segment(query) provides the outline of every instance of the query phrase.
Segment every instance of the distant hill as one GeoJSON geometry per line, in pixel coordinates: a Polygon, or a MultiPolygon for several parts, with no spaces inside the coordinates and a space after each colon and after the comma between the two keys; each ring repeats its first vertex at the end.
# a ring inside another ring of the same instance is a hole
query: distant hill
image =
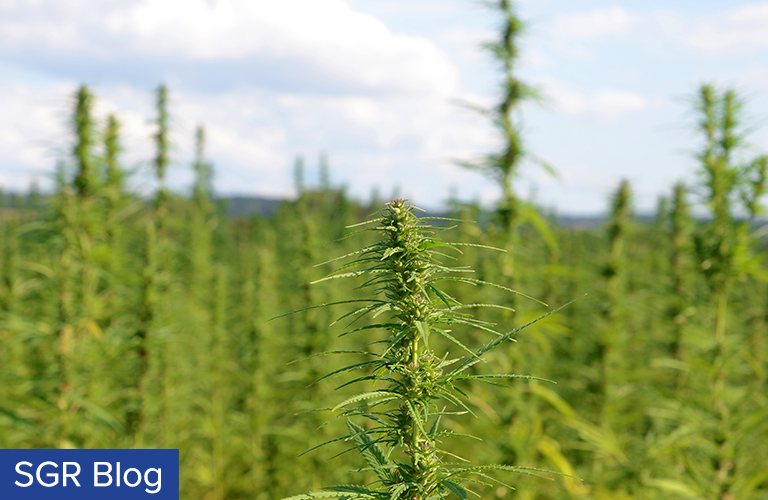
{"type": "MultiPolygon", "coordinates": [[[[267,217],[271,216],[285,199],[273,198],[265,198],[257,196],[234,196],[217,198],[228,204],[228,217],[248,216],[258,214],[267,217]]],[[[556,217],[558,224],[563,227],[578,229],[598,228],[606,221],[606,217],[602,216],[579,216],[563,215],[556,217]]],[[[440,217],[448,215],[445,211],[437,211],[429,210],[427,215],[440,217]]],[[[654,216],[638,215],[637,220],[643,222],[653,222],[654,216]]]]}
{"type": "Polygon", "coordinates": [[[266,198],[254,196],[235,196],[231,197],[227,197],[217,198],[221,201],[226,202],[228,208],[227,213],[229,217],[236,217],[247,216],[255,214],[259,214],[266,217],[270,216],[276,211],[278,207],[284,200],[276,198],[266,198]]]}

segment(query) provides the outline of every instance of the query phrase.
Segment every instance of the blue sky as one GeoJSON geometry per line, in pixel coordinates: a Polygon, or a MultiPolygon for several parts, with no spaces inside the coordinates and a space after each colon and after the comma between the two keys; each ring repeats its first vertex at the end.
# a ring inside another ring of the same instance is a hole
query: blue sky
{"type": "MultiPolygon", "coordinates": [[[[67,157],[71,139],[68,125],[72,94],[80,82],[91,85],[98,98],[98,117],[115,111],[124,123],[124,161],[136,190],[151,191],[152,90],[162,81],[170,86],[174,149],[170,185],[181,192],[191,184],[192,136],[198,122],[206,125],[209,137],[208,155],[216,169],[215,187],[219,193],[292,196],[292,165],[297,154],[305,157],[310,183],[316,176],[319,153],[329,153],[333,182],[345,185],[353,196],[365,200],[375,188],[385,197],[396,191],[422,206],[439,207],[453,190],[461,199],[493,204],[500,191],[490,180],[456,166],[457,161],[470,160],[499,147],[498,138],[486,120],[461,103],[489,105],[495,101],[500,74],[479,44],[496,36],[499,18],[474,0],[45,0],[0,0],[0,184],[6,189],[24,190],[33,180],[49,186],[55,160],[67,157]]],[[[703,81],[737,88],[746,100],[745,119],[753,129],[750,155],[768,151],[768,1],[683,1],[519,0],[517,8],[528,29],[521,42],[520,78],[542,90],[545,102],[523,106],[524,141],[529,152],[553,165],[559,174],[555,179],[531,162],[524,164],[516,186],[519,193],[561,213],[599,213],[622,177],[633,181],[636,209],[649,212],[677,181],[696,183],[694,155],[699,143],[691,101],[703,81]]]]}

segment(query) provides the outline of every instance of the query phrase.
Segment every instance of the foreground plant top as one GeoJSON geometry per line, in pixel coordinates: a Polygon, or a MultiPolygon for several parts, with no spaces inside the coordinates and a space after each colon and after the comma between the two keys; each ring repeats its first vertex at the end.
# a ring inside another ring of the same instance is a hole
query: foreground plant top
{"type": "MultiPolygon", "coordinates": [[[[365,356],[365,360],[351,364],[322,377],[362,371],[362,375],[345,383],[365,385],[366,390],[337,404],[332,410],[339,413],[332,419],[344,417],[350,434],[334,440],[351,440],[368,465],[363,471],[373,471],[378,479],[370,485],[337,485],[315,492],[294,496],[290,500],[317,498],[340,499],[367,498],[394,500],[407,499],[467,498],[473,486],[497,483],[512,488],[487,473],[500,470],[538,475],[538,469],[506,465],[475,465],[443,448],[447,438],[463,436],[441,427],[441,416],[473,413],[465,402],[467,396],[460,384],[465,381],[476,381],[498,385],[504,379],[537,378],[519,374],[478,374],[471,370],[489,351],[507,341],[532,322],[505,333],[497,332],[493,324],[475,319],[466,311],[479,307],[509,308],[492,304],[463,304],[439,287],[448,281],[494,286],[514,294],[526,296],[508,288],[469,277],[470,269],[444,266],[444,261],[454,260],[462,245],[483,246],[438,241],[434,237],[438,230],[427,223],[431,218],[419,218],[414,213],[415,208],[402,199],[387,203],[381,217],[358,225],[359,229],[348,236],[373,231],[380,235],[375,243],[331,261],[353,260],[319,281],[360,277],[366,280],[360,287],[372,291],[371,299],[334,302],[363,304],[336,320],[351,319],[350,328],[342,334],[366,333],[363,350],[326,352],[321,354],[357,354],[365,356]],[[478,349],[468,348],[453,328],[483,330],[493,339],[478,349]],[[455,347],[450,354],[438,355],[432,347],[438,337],[455,347]],[[357,320],[367,315],[374,317],[372,324],[356,326],[357,320]],[[371,340],[376,331],[387,333],[371,340]]],[[[535,321],[555,312],[550,311],[535,321]]]]}

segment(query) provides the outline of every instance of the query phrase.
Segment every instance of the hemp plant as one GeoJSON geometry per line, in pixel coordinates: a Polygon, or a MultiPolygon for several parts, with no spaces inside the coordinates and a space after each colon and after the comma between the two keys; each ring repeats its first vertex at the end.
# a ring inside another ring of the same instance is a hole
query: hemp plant
{"type": "MultiPolygon", "coordinates": [[[[513,0],[490,0],[483,3],[498,14],[501,20],[496,39],[483,45],[501,71],[498,96],[494,105],[488,108],[472,106],[490,119],[502,146],[496,151],[475,160],[465,161],[458,163],[463,167],[480,173],[491,179],[501,190],[501,197],[496,208],[494,243],[509,252],[499,255],[498,268],[498,281],[514,289],[521,279],[520,269],[515,268],[520,238],[520,229],[523,224],[530,224],[546,243],[554,261],[558,255],[557,243],[546,220],[533,204],[523,199],[515,192],[514,183],[518,178],[524,161],[533,162],[555,177],[555,171],[549,164],[529,152],[524,144],[523,135],[522,105],[529,102],[538,102],[542,100],[537,89],[520,80],[517,74],[520,52],[520,38],[524,31],[524,24],[517,15],[513,0]]],[[[508,319],[512,314],[504,314],[508,319]]]]}
{"type": "Polygon", "coordinates": [[[502,188],[502,197],[498,207],[498,215],[502,233],[509,236],[514,232],[521,221],[522,207],[520,201],[514,192],[512,183],[517,176],[522,161],[526,155],[521,136],[521,126],[519,116],[519,108],[524,101],[540,99],[537,91],[532,87],[520,81],[515,74],[519,53],[518,41],[523,29],[523,24],[516,14],[511,0],[498,0],[487,4],[499,13],[503,21],[497,41],[486,43],[485,47],[502,69],[501,98],[497,105],[485,112],[493,121],[503,140],[503,149],[499,152],[487,156],[478,162],[462,162],[463,167],[479,171],[492,178],[502,188]]]}
{"type": "Polygon", "coordinates": [[[434,218],[418,218],[414,207],[399,199],[386,204],[380,217],[351,227],[372,226],[357,230],[349,236],[372,231],[380,236],[374,243],[332,261],[355,259],[321,280],[361,277],[367,279],[359,288],[371,290],[371,297],[312,306],[303,310],[335,304],[355,303],[357,308],[339,317],[353,321],[342,335],[359,334],[373,335],[361,350],[334,351],[319,354],[354,354],[366,356],[364,360],[347,365],[320,378],[355,372],[365,372],[342,385],[362,384],[368,387],[360,393],[341,402],[330,410],[338,413],[331,420],[345,418],[348,434],[315,447],[342,440],[351,442],[369,467],[357,470],[375,473],[376,481],[366,485],[335,485],[315,492],[292,496],[289,500],[330,499],[423,500],[456,497],[465,500],[473,487],[497,483],[512,488],[489,474],[494,471],[510,471],[540,476],[543,470],[502,464],[476,465],[442,448],[448,439],[465,435],[441,427],[443,417],[473,413],[466,403],[465,383],[471,381],[500,385],[504,380],[536,377],[514,374],[479,374],[474,368],[489,351],[509,341],[522,329],[556,311],[552,311],[527,324],[506,333],[496,331],[493,324],[477,320],[467,313],[470,308],[504,306],[489,304],[463,304],[438,287],[442,283],[452,281],[476,285],[491,285],[515,294],[530,297],[505,287],[464,276],[469,269],[446,267],[441,260],[452,257],[445,252],[460,252],[461,245],[482,246],[438,241],[435,236],[439,230],[424,222],[434,218]],[[467,347],[453,328],[479,329],[494,338],[477,350],[467,347]],[[441,355],[435,350],[438,344],[446,344],[462,354],[448,352],[441,355]],[[355,322],[368,314],[375,318],[370,324],[356,327],[355,322]],[[376,330],[384,333],[384,337],[374,335],[376,330]]]}
{"type": "Polygon", "coordinates": [[[169,151],[170,147],[169,134],[169,116],[167,107],[168,95],[168,91],[166,85],[160,85],[157,90],[156,100],[157,118],[156,123],[157,127],[157,131],[154,135],[156,150],[156,155],[154,159],[154,164],[159,185],[155,201],[158,217],[162,225],[166,212],[169,195],[166,185],[166,173],[169,162],[169,151]]]}
{"type": "Polygon", "coordinates": [[[95,130],[93,114],[94,96],[88,87],[84,85],[78,89],[75,98],[75,110],[73,122],[76,139],[76,143],[73,149],[74,158],[77,165],[77,173],[74,180],[74,184],[78,195],[81,199],[87,199],[93,195],[97,186],[97,176],[95,170],[93,151],[95,130]]]}
{"type": "Polygon", "coordinates": [[[674,292],[668,312],[669,318],[674,323],[675,333],[669,348],[670,354],[677,359],[682,359],[682,338],[683,328],[689,320],[691,305],[691,278],[692,242],[693,220],[686,197],[687,193],[684,184],[678,183],[674,189],[673,205],[671,213],[671,228],[669,236],[671,242],[672,282],[672,288],[674,292]]]}
{"type": "Polygon", "coordinates": [[[745,158],[746,138],[742,123],[742,101],[733,89],[721,91],[711,85],[703,85],[699,90],[698,108],[701,118],[699,126],[705,137],[705,148],[699,155],[707,205],[713,219],[701,227],[695,236],[695,245],[704,278],[712,299],[711,306],[714,312],[714,345],[710,386],[714,425],[713,445],[709,449],[710,475],[715,481],[707,488],[720,498],[746,498],[751,495],[739,495],[752,472],[746,472],[752,467],[748,460],[742,462],[734,458],[740,445],[751,440],[744,421],[736,418],[731,396],[735,381],[731,338],[738,339],[739,331],[731,331],[727,337],[726,320],[729,310],[728,304],[735,284],[750,275],[759,275],[758,239],[749,225],[761,211],[761,198],[765,192],[768,161],[764,155],[751,159],[745,158]],[[748,216],[747,220],[738,220],[739,212],[748,216]]]}

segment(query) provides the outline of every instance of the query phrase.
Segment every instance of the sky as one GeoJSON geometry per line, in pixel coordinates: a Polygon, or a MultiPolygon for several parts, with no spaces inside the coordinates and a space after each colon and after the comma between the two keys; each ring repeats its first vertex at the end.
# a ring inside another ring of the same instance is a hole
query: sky
{"type": "MultiPolygon", "coordinates": [[[[308,185],[317,183],[319,155],[328,154],[332,181],[357,199],[367,200],[375,189],[382,198],[398,195],[426,208],[441,208],[450,197],[492,205],[501,195],[493,181],[458,165],[500,150],[500,137],[486,116],[476,110],[498,102],[502,72],[481,45],[498,37],[501,18],[477,0],[0,0],[0,186],[7,191],[25,191],[33,182],[50,190],[56,161],[71,161],[73,95],[79,84],[89,84],[97,98],[96,115],[102,124],[109,113],[116,113],[123,124],[123,164],[131,173],[132,188],[148,194],[154,187],[151,171],[154,91],[161,82],[169,86],[173,150],[168,185],[178,192],[187,192],[191,185],[194,129],[201,123],[208,130],[207,158],[214,164],[217,195],[294,196],[293,166],[298,155],[304,158],[308,185]]],[[[702,146],[693,109],[697,89],[705,82],[737,90],[744,101],[744,126],[750,131],[744,158],[768,152],[768,2],[732,0],[625,1],[583,0],[520,0],[514,5],[526,28],[520,42],[517,78],[539,89],[543,101],[523,104],[518,114],[527,155],[514,186],[519,195],[559,214],[589,215],[604,212],[621,179],[632,181],[636,211],[650,213],[680,180],[696,187],[696,151],[702,146]],[[540,166],[541,160],[555,168],[555,177],[540,166]]]]}

